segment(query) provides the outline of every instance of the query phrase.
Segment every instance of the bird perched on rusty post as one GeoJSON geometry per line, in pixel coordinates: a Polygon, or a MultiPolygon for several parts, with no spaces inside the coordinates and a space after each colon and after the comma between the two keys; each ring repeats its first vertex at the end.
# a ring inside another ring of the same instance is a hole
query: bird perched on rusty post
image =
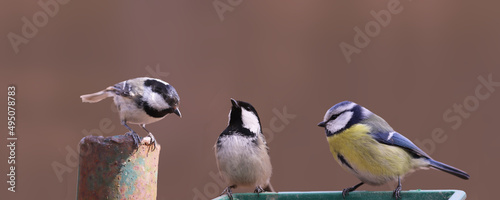
{"type": "Polygon", "coordinates": [[[153,151],[156,149],[157,141],[151,132],[146,129],[145,125],[161,120],[168,114],[173,113],[181,117],[181,113],[179,110],[180,99],[175,88],[168,83],[156,78],[140,77],[123,81],[98,92],[81,96],[82,102],[94,103],[102,100],[108,97],[113,97],[114,103],[118,110],[121,122],[130,132],[126,133],[133,138],[135,147],[136,149],[139,145],[141,140],[140,136],[127,125],[127,123],[137,124],[143,128],[151,139],[148,145],[153,151]]]}

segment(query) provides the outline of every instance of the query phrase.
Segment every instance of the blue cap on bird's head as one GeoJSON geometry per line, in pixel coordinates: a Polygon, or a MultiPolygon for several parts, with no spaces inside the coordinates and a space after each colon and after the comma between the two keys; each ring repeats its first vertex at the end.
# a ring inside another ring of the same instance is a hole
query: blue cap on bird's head
{"type": "Polygon", "coordinates": [[[331,152],[340,165],[357,176],[362,182],[352,187],[347,188],[343,190],[342,195],[344,197],[365,183],[372,185],[380,185],[392,180],[398,180],[398,185],[392,194],[396,199],[400,199],[401,183],[401,179],[404,175],[421,168],[434,168],[451,174],[463,179],[469,179],[470,177],[467,173],[461,170],[432,159],[432,158],[419,148],[410,140],[394,130],[383,118],[370,111],[362,106],[350,101],[343,101],[331,107],[326,113],[322,121],[317,126],[324,127],[331,152]]]}
{"type": "Polygon", "coordinates": [[[365,108],[353,102],[349,101],[343,101],[331,107],[325,114],[323,121],[317,125],[321,127],[325,127],[325,130],[328,136],[338,133],[342,131],[359,122],[369,116],[371,112],[365,108]]]}

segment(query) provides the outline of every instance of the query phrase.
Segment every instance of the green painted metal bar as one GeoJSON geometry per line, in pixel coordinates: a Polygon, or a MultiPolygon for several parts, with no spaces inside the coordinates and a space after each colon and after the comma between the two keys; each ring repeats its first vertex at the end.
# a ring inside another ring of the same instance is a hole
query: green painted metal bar
{"type": "MultiPolygon", "coordinates": [[[[257,199],[264,200],[317,200],[322,199],[337,200],[343,200],[342,193],[341,191],[318,191],[314,192],[294,192],[262,193],[258,195],[253,193],[233,193],[233,200],[253,200],[257,199]]],[[[407,191],[401,191],[401,196],[400,200],[465,200],[466,196],[465,192],[460,190],[411,190],[407,191]]],[[[374,200],[383,200],[381,199],[393,200],[392,191],[355,191],[350,193],[345,199],[348,200],[363,200],[367,199],[374,200]]],[[[213,199],[216,200],[227,200],[229,199],[226,195],[213,199]]]]}
{"type": "Polygon", "coordinates": [[[157,193],[157,184],[159,155],[161,147],[157,145],[156,150],[148,152],[148,146],[144,145],[140,145],[138,149],[133,149],[133,142],[132,137],[124,135],[118,135],[105,138],[101,136],[86,136],[80,142],[80,151],[77,199],[85,200],[90,199],[156,199],[157,193]]]}

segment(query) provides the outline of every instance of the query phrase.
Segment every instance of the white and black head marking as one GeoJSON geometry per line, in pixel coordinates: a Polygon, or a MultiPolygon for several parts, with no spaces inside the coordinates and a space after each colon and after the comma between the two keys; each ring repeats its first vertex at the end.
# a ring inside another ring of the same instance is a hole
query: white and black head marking
{"type": "Polygon", "coordinates": [[[163,81],[155,79],[149,79],[144,82],[144,93],[142,97],[144,109],[147,114],[153,117],[160,118],[170,113],[174,113],[180,117],[181,115],[178,109],[180,99],[174,87],[163,81]]]}
{"type": "Polygon", "coordinates": [[[335,105],[328,110],[325,115],[323,121],[317,125],[321,127],[325,127],[325,129],[327,136],[331,136],[335,134],[339,133],[347,129],[365,119],[372,114],[369,110],[353,102],[348,101],[344,101],[335,105]]]}
{"type": "Polygon", "coordinates": [[[261,129],[260,119],[254,107],[250,104],[246,102],[241,101],[237,101],[233,99],[231,99],[232,106],[229,115],[229,120],[227,128],[220,134],[217,144],[217,147],[220,148],[221,139],[230,136],[236,135],[249,138],[252,138],[252,142],[257,142],[258,134],[262,134],[261,129]]]}
{"type": "Polygon", "coordinates": [[[254,107],[250,104],[246,102],[241,101],[237,101],[233,99],[231,99],[232,107],[229,116],[229,121],[228,126],[235,126],[243,128],[249,130],[251,134],[250,135],[254,136],[257,134],[261,133],[261,128],[260,119],[257,112],[254,107]]]}

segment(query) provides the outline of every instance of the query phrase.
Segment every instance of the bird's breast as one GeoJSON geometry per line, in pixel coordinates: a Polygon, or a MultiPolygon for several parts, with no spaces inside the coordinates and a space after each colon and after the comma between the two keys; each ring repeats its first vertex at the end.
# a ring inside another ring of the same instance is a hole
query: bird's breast
{"type": "Polygon", "coordinates": [[[259,138],[236,135],[230,135],[219,138],[219,140],[216,152],[217,161],[222,175],[232,184],[252,186],[265,184],[270,178],[272,169],[269,156],[265,144],[261,141],[254,141],[254,139],[260,140],[259,138]]]}
{"type": "Polygon", "coordinates": [[[115,96],[114,100],[115,104],[116,105],[119,112],[120,118],[122,120],[124,120],[130,123],[137,124],[148,124],[161,120],[163,117],[156,118],[151,116],[139,105],[133,99],[119,96],[115,96]]]}
{"type": "Polygon", "coordinates": [[[354,174],[363,181],[373,185],[381,184],[405,174],[411,170],[411,157],[406,151],[398,147],[382,144],[373,139],[369,133],[371,128],[363,124],[357,124],[342,132],[328,137],[327,138],[331,152],[336,160],[346,169],[354,174]]]}

